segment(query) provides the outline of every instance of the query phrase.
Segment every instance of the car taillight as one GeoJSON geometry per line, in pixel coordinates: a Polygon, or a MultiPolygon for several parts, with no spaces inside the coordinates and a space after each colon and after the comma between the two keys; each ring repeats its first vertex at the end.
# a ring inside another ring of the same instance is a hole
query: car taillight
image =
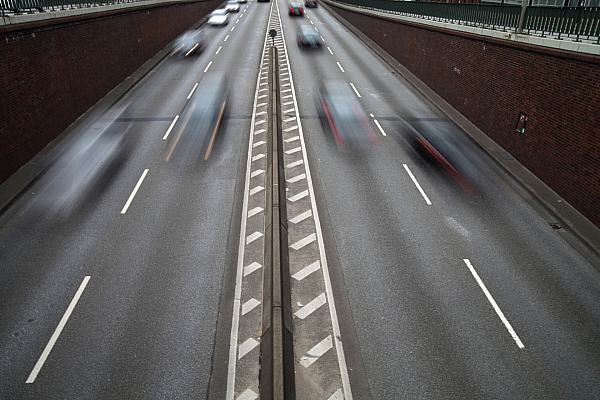
{"type": "Polygon", "coordinates": [[[294,12],[294,11],[293,7],[290,7],[290,11],[293,12],[294,12]]]}
{"type": "Polygon", "coordinates": [[[304,12],[302,7],[299,8],[301,9],[299,9],[302,14],[304,12]]]}

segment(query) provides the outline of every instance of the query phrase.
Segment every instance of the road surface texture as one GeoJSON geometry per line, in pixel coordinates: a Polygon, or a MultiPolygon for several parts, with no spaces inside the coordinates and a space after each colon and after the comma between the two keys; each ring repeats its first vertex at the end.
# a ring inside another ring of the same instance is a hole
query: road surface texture
{"type": "MultiPolygon", "coordinates": [[[[282,103],[284,136],[287,168],[291,274],[298,273],[291,282],[298,399],[503,399],[600,399],[600,273],[561,238],[558,232],[529,204],[532,200],[436,108],[321,7],[307,10],[304,17],[288,17],[286,0],[275,3],[248,3],[224,28],[205,28],[211,40],[202,55],[189,59],[166,58],[113,107],[131,104],[119,122],[128,124],[135,143],[127,159],[110,182],[100,181],[80,211],[62,219],[41,215],[31,206],[40,195],[35,184],[0,217],[0,399],[162,399],[225,398],[234,312],[245,314],[254,303],[235,311],[236,271],[244,265],[244,278],[253,272],[238,260],[240,230],[247,186],[249,143],[256,130],[259,67],[267,65],[263,51],[268,24],[282,31],[278,38],[280,73],[282,103]],[[165,159],[174,119],[181,113],[196,82],[211,71],[226,71],[231,89],[227,111],[210,159],[194,164],[165,159]],[[318,115],[317,104],[320,81],[334,79],[346,82],[366,112],[379,143],[361,152],[340,152],[318,115]],[[476,193],[465,192],[446,174],[411,148],[407,142],[406,126],[452,133],[473,167],[476,193]],[[325,42],[321,49],[299,49],[295,37],[302,24],[315,29],[325,42]]],[[[233,346],[234,360],[257,345],[240,341],[233,346]]],[[[250,394],[238,383],[231,398],[255,398],[256,384],[250,394]]]]}

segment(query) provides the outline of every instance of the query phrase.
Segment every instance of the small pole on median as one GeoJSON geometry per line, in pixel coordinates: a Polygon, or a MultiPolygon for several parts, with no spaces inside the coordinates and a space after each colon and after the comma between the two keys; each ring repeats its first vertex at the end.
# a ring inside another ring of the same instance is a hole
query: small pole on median
{"type": "Polygon", "coordinates": [[[269,36],[271,37],[272,41],[272,46],[275,46],[274,41],[275,36],[276,38],[277,32],[275,29],[271,29],[269,32],[269,36]]]}

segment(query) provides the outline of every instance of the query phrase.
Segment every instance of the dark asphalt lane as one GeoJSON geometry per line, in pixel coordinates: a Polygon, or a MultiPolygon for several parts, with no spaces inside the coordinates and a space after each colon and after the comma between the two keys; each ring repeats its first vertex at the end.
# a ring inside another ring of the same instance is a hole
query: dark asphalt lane
{"type": "MultiPolygon", "coordinates": [[[[78,213],[64,220],[45,218],[33,214],[29,205],[36,196],[36,185],[14,205],[15,212],[5,213],[0,232],[1,267],[0,272],[0,398],[71,399],[93,398],[170,399],[206,398],[211,374],[224,372],[213,370],[214,342],[224,343],[215,337],[221,296],[232,296],[232,282],[224,281],[227,268],[235,268],[244,172],[246,151],[256,76],[269,9],[252,2],[234,32],[230,32],[236,18],[225,28],[210,28],[211,43],[200,57],[188,60],[166,58],[119,103],[131,105],[125,117],[136,140],[128,159],[108,185],[94,188],[93,197],[78,213]],[[212,158],[187,169],[163,161],[167,143],[161,139],[174,116],[179,113],[186,102],[186,97],[211,59],[211,70],[227,71],[234,91],[212,158]],[[24,383],[86,274],[91,279],[34,384],[24,383]],[[119,213],[145,168],[148,173],[126,214],[119,213]]],[[[230,315],[231,307],[225,307],[222,312],[230,315]]]]}
{"type": "Polygon", "coordinates": [[[328,258],[334,275],[334,292],[338,301],[346,301],[349,314],[339,316],[347,328],[341,335],[356,333],[358,346],[359,356],[349,354],[349,369],[364,369],[374,399],[420,398],[597,398],[600,394],[600,308],[596,302],[600,293],[600,275],[553,230],[525,201],[506,177],[432,105],[426,102],[324,9],[307,10],[310,19],[282,17],[324,233],[328,258]],[[367,113],[373,113],[388,135],[371,154],[339,154],[318,120],[315,102],[319,79],[342,79],[355,84],[367,113]],[[418,157],[406,144],[402,119],[417,125],[426,121],[453,133],[477,169],[476,174],[480,195],[467,196],[446,176],[418,157]],[[300,24],[310,24],[311,19],[334,54],[324,48],[318,51],[297,49],[295,35],[300,24]],[[519,350],[462,259],[469,259],[526,348],[519,350]],[[433,204],[428,206],[405,171],[402,164],[407,163],[433,204]]]}

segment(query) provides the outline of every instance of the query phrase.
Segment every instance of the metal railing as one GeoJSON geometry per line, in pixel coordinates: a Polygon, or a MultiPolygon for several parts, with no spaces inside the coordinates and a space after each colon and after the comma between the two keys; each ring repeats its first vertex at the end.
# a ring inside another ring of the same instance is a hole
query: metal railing
{"type": "MultiPolygon", "coordinates": [[[[483,4],[470,4],[385,0],[331,0],[336,2],[371,10],[418,18],[505,31],[517,31],[521,10],[521,5],[483,4]]],[[[523,32],[544,37],[553,37],[557,39],[569,38],[575,41],[586,39],[600,45],[600,7],[565,7],[543,6],[531,6],[526,9],[523,24],[523,32]]]]}
{"type": "Polygon", "coordinates": [[[114,4],[140,2],[144,0],[0,0],[0,10],[3,15],[7,12],[18,14],[28,12],[38,11],[40,12],[61,10],[77,8],[91,7],[114,4]]]}

